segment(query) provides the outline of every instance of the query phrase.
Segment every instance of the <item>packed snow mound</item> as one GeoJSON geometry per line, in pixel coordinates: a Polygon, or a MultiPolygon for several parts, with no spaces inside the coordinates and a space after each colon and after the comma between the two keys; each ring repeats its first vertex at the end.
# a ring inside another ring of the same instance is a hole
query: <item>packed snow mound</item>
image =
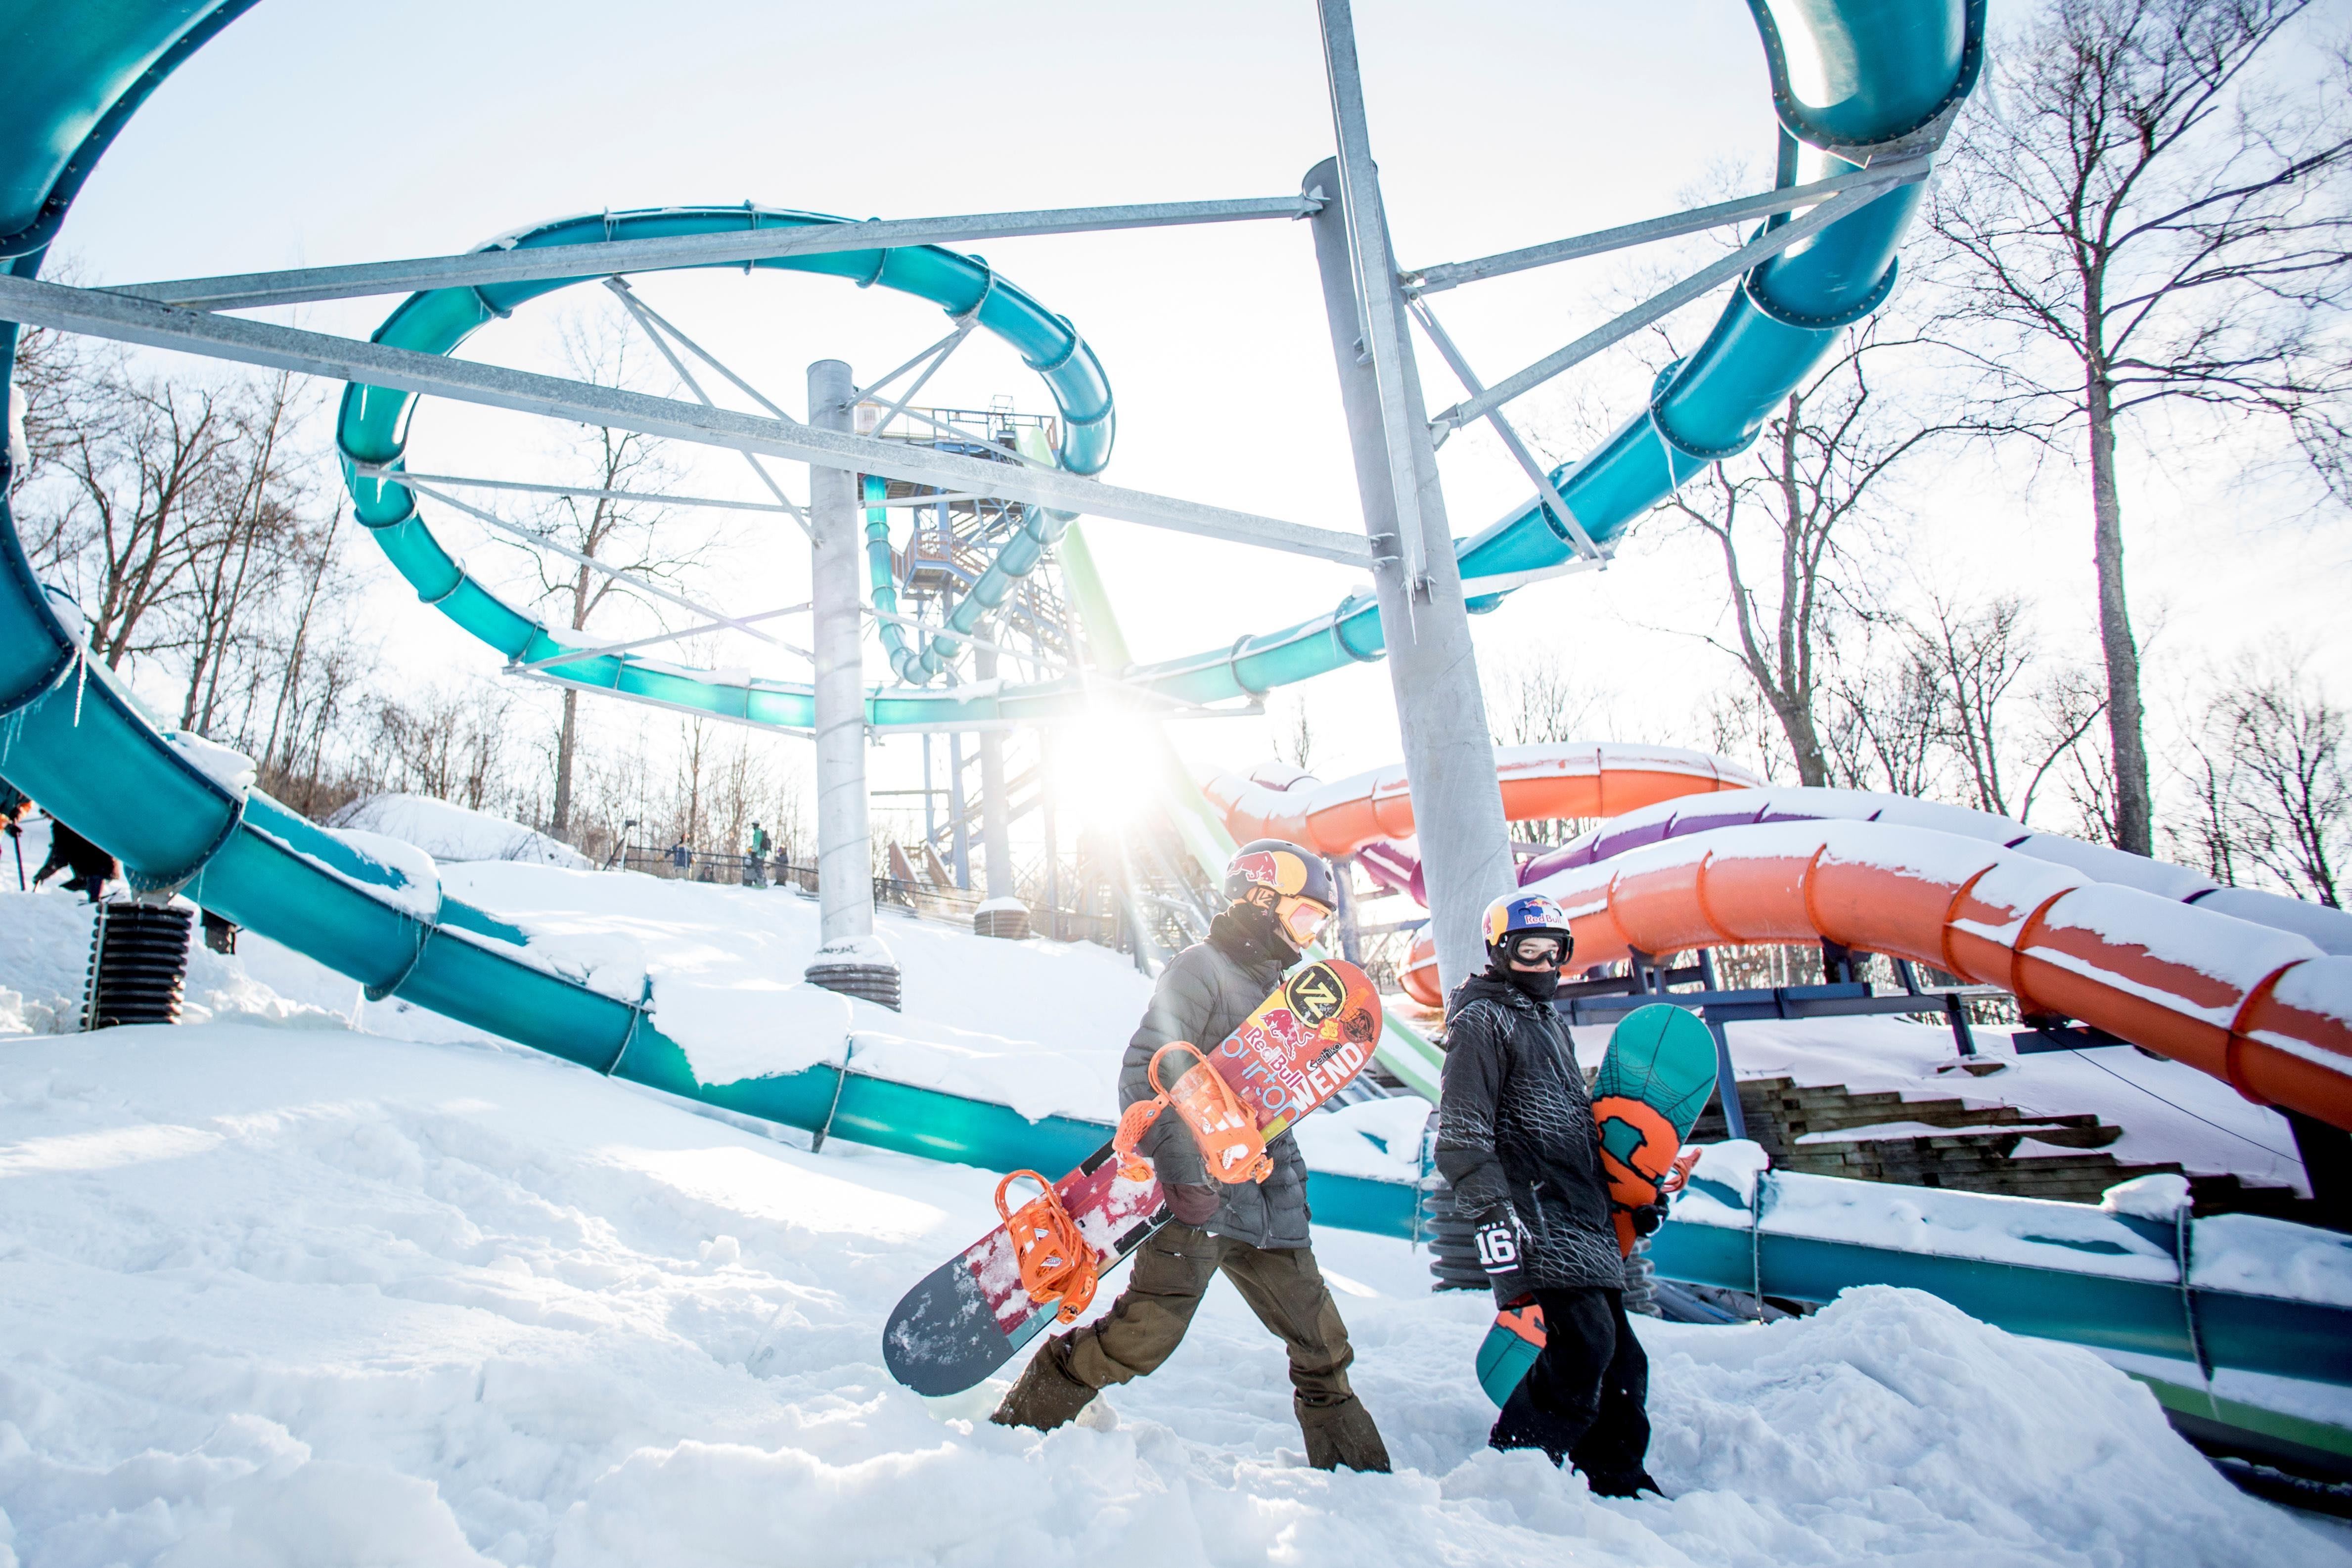
{"type": "Polygon", "coordinates": [[[684,1049],[699,1082],[716,1085],[847,1060],[862,1072],[1010,1105],[1031,1119],[1055,1113],[1104,1121],[1116,1117],[1118,1061],[1148,1002],[1152,984],[1124,956],[1087,943],[994,940],[888,908],[877,912],[877,948],[902,967],[902,1011],[821,991],[801,981],[822,943],[818,904],[788,889],[727,886],[623,873],[581,873],[528,864],[488,862],[443,868],[445,890],[518,924],[540,955],[614,963],[624,951],[651,978],[655,1022],[684,1049]]]}
{"type": "Polygon", "coordinates": [[[1654,1469],[1675,1500],[1604,1503],[1538,1457],[1484,1448],[1492,1412],[1469,1370],[1492,1310],[1484,1297],[1428,1294],[1423,1259],[1402,1242],[1325,1231],[1318,1249],[1353,1333],[1355,1385],[1386,1431],[1397,1475],[1325,1474],[1304,1468],[1281,1352],[1226,1287],[1214,1287],[1182,1349],[1151,1378],[1111,1391],[1081,1423],[1045,1437],[984,1420],[1003,1385],[930,1403],[893,1385],[878,1364],[882,1316],[907,1286],[993,1221],[992,1175],[833,1145],[822,1157],[527,1051],[215,1024],[10,1041],[0,1068],[0,1564],[377,1562],[425,1564],[1008,1563],[1723,1563],[2323,1564],[2347,1558],[2285,1513],[2237,1493],[2168,1429],[2152,1397],[2086,1353],[2012,1338],[1918,1294],[1875,1288],[1771,1329],[1639,1325],[1653,1359],[1654,1469]]]}
{"type": "Polygon", "coordinates": [[[440,862],[503,862],[585,869],[593,863],[568,844],[512,821],[433,798],[407,793],[386,793],[355,801],[333,814],[325,824],[331,828],[359,830],[413,845],[440,862]]]}

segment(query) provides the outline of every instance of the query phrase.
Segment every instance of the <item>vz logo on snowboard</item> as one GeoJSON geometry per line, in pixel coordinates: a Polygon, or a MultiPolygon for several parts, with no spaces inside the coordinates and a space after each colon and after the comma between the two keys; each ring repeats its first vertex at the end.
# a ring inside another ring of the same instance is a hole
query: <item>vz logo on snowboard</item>
{"type": "Polygon", "coordinates": [[[1328,972],[1318,967],[1300,973],[1286,988],[1286,998],[1295,1012],[1310,1026],[1318,1025],[1338,1011],[1345,997],[1344,987],[1339,985],[1328,972]]]}

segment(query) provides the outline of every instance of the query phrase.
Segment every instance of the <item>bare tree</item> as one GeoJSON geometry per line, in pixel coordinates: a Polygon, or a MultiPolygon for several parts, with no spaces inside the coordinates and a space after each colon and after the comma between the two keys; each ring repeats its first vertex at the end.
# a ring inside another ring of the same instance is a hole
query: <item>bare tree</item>
{"type": "Polygon", "coordinates": [[[71,582],[86,620],[89,650],[112,670],[131,655],[173,647],[176,641],[159,612],[185,588],[192,529],[235,484],[236,447],[240,433],[231,394],[213,386],[133,376],[120,358],[95,361],[93,373],[71,386],[58,415],[68,425],[49,461],[59,483],[22,493],[34,564],[71,582]]]}
{"type": "MultiPolygon", "coordinates": [[[[608,494],[561,497],[538,509],[531,525],[537,531],[608,570],[533,550],[528,555],[539,581],[539,599],[552,603],[565,626],[577,632],[586,631],[600,613],[623,601],[641,606],[661,622],[660,606],[632,589],[631,580],[675,581],[709,551],[709,534],[684,535],[671,509],[608,494]]],[[[583,427],[577,443],[579,488],[603,492],[656,492],[676,477],[661,442],[640,434],[601,427],[583,427]]],[[[632,339],[575,320],[564,328],[565,356],[575,376],[600,384],[626,387],[635,377],[632,339]]],[[[578,690],[567,686],[562,693],[547,831],[560,839],[572,836],[580,737],[578,690]]]]}
{"type": "Polygon", "coordinates": [[[1831,781],[1842,787],[1918,797],[1930,794],[1937,779],[1937,745],[1944,700],[1932,663],[1926,657],[1921,641],[1884,615],[1860,618],[1849,633],[1831,639],[1826,718],[1822,733],[1831,781]]]}
{"type": "Polygon", "coordinates": [[[2325,473],[2341,455],[2337,404],[2348,383],[2338,316],[2348,285],[2343,174],[2352,157],[2341,59],[2317,92],[2282,93],[2263,80],[2309,0],[2058,0],[1993,57],[1988,87],[1963,115],[1929,209],[1960,322],[1996,332],[1969,347],[2009,424],[2033,426],[2053,443],[2079,429],[2090,478],[2116,840],[2124,849],[2151,853],[2152,810],[2137,648],[2127,609],[2116,443],[2123,416],[2166,401],[2275,419],[2307,443],[2325,473]]]}
{"type": "Polygon", "coordinates": [[[2196,816],[2173,837],[2193,850],[2216,879],[2234,883],[2254,871],[2299,895],[2341,908],[2344,869],[2352,851],[2352,756],[2347,756],[2347,715],[2294,658],[2241,663],[2214,695],[2204,734],[2192,743],[2189,781],[2196,816]]]}
{"type": "MultiPolygon", "coordinates": [[[[187,671],[180,727],[210,735],[223,716],[225,693],[239,647],[255,648],[255,602],[294,585],[300,568],[307,521],[295,463],[289,450],[298,411],[292,378],[283,373],[238,394],[230,411],[236,432],[209,505],[186,531],[184,587],[173,608],[187,671]]],[[[332,530],[335,511],[329,507],[325,527],[332,530]]]]}
{"type": "Polygon", "coordinates": [[[1513,660],[1487,664],[1486,706],[1504,744],[1517,746],[1560,743],[1593,738],[1599,699],[1589,685],[1575,680],[1555,652],[1546,648],[1513,660]]]}
{"type": "Polygon", "coordinates": [[[1731,635],[1708,639],[1738,660],[1773,715],[1802,785],[1826,786],[1832,777],[1822,717],[1826,644],[1840,610],[1840,594],[1829,573],[1839,552],[1840,529],[1858,519],[1903,462],[1926,451],[1950,425],[1925,417],[1881,390],[1874,377],[1889,353],[1919,343],[1873,320],[1849,331],[1840,350],[1781,406],[1749,455],[1716,465],[1704,478],[1679,490],[1664,505],[1714,538],[1723,555],[1731,635]],[[1742,557],[1742,540],[1760,536],[1765,561],[1760,577],[1742,557]]]}
{"type": "Polygon", "coordinates": [[[1277,759],[1303,771],[1309,769],[1315,748],[1315,734],[1304,696],[1294,696],[1289,702],[1290,716],[1275,737],[1275,749],[1277,759]]]}

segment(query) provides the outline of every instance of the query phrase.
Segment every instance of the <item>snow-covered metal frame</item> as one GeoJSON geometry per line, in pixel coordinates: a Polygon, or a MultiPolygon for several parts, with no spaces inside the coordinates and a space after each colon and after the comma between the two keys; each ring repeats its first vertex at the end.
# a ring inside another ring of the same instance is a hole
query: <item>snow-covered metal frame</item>
{"type": "Polygon", "coordinates": [[[568,379],[415,352],[234,317],[163,306],[110,290],[79,288],[0,275],[0,319],[439,397],[956,489],[975,489],[1046,507],[1299,554],[1360,567],[1370,562],[1370,550],[1360,537],[1110,485],[1064,471],[1000,464],[568,379]]]}

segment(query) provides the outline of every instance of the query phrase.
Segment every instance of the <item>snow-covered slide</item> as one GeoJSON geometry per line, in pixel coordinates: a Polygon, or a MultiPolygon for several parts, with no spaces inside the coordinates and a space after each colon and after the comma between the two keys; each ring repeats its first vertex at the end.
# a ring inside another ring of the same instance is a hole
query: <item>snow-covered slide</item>
{"type": "Polygon", "coordinates": [[[1623,811],[1596,829],[1526,863],[1519,872],[1522,883],[1537,883],[1560,871],[1606,861],[1641,845],[1729,827],[1790,821],[1865,821],[1919,828],[1981,840],[2080,872],[2096,882],[2127,887],[2305,936],[2329,955],[2352,955],[2352,914],[2261,890],[2224,886],[2188,868],[2061,835],[2040,832],[2005,816],[1913,798],[1864,791],[1771,786],[1715,799],[1663,800],[1623,811]]]}
{"type": "MultiPolygon", "coordinates": [[[[1298,768],[1266,762],[1244,776],[1220,772],[1201,785],[1234,838],[1280,837],[1305,844],[1328,856],[1360,856],[1376,879],[1425,904],[1420,864],[1408,845],[1416,830],[1408,781],[1402,763],[1326,783],[1298,768]]],[[[1655,803],[1759,785],[1763,781],[1727,759],[1690,749],[1576,741],[1496,748],[1496,768],[1506,819],[1514,821],[1615,817],[1655,803]]]]}
{"type": "Polygon", "coordinates": [[[1926,962],[1970,982],[2002,986],[2027,1009],[2077,1018],[2219,1077],[2256,1103],[2284,1106],[2341,1127],[2352,1127],[2352,957],[2327,953],[2305,936],[2094,876],[2020,850],[1930,829],[1861,821],[1827,821],[1721,828],[1644,845],[1592,863],[1563,868],[1527,884],[1559,900],[1573,918],[1580,964],[1726,945],[1836,941],[1850,947],[1926,962]]]}

